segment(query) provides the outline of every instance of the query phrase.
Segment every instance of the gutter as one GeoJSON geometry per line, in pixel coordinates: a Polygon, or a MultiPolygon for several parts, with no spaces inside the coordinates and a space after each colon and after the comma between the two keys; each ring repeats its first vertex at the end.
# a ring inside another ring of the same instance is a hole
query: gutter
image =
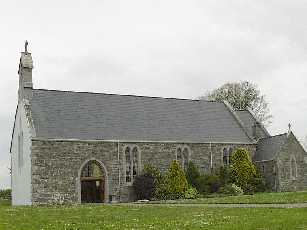
{"type": "Polygon", "coordinates": [[[216,142],[211,141],[207,142],[207,141],[202,142],[186,141],[161,141],[141,140],[128,140],[122,139],[123,140],[114,139],[116,140],[109,139],[111,140],[101,139],[89,139],[65,138],[52,138],[36,137],[32,137],[32,141],[49,141],[68,142],[105,142],[134,143],[166,143],[185,144],[228,144],[247,145],[253,145],[257,143],[258,142],[220,142],[214,141],[216,142]]]}

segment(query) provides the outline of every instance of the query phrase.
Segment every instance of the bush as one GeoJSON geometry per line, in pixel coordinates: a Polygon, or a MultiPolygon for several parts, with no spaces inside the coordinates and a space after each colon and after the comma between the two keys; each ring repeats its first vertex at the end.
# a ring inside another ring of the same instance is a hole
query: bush
{"type": "Polygon", "coordinates": [[[196,199],[198,196],[199,195],[197,189],[193,187],[189,187],[185,193],[184,196],[185,199],[196,199]]]}
{"type": "Polygon", "coordinates": [[[242,188],[238,186],[237,186],[234,184],[228,184],[226,185],[220,189],[220,193],[230,195],[242,195],[244,193],[242,188]]]}
{"type": "Polygon", "coordinates": [[[205,194],[209,193],[210,189],[208,184],[207,181],[207,176],[203,175],[201,175],[197,180],[197,187],[196,187],[199,193],[201,194],[205,194]]]}
{"type": "Polygon", "coordinates": [[[232,183],[231,174],[231,170],[229,166],[224,166],[220,167],[220,169],[218,173],[219,178],[222,186],[224,186],[228,184],[232,183]]]}
{"type": "Polygon", "coordinates": [[[162,180],[162,175],[158,168],[155,167],[151,165],[147,164],[148,165],[145,165],[143,170],[143,174],[147,174],[152,176],[154,178],[155,182],[156,183],[160,183],[158,182],[162,180]]]}
{"type": "Polygon", "coordinates": [[[244,191],[248,191],[249,189],[249,183],[256,175],[256,168],[254,164],[252,162],[250,158],[250,155],[248,151],[244,149],[237,149],[234,153],[231,158],[232,165],[231,166],[231,177],[235,184],[241,187],[244,191]]]}
{"type": "Polygon", "coordinates": [[[216,175],[201,175],[198,179],[197,181],[198,185],[198,189],[199,193],[204,194],[213,193],[218,192],[221,186],[221,183],[219,177],[216,175]]]}
{"type": "Polygon", "coordinates": [[[136,196],[138,200],[142,200],[144,199],[151,200],[154,194],[155,189],[154,178],[153,176],[148,174],[144,174],[136,177],[133,183],[133,188],[135,192],[136,196]]]}
{"type": "Polygon", "coordinates": [[[209,190],[210,193],[214,193],[218,192],[221,186],[221,183],[219,177],[216,175],[208,175],[207,178],[207,182],[209,190]]]}
{"type": "Polygon", "coordinates": [[[188,185],[184,172],[177,161],[173,161],[171,164],[169,169],[165,176],[163,177],[157,187],[155,195],[157,199],[175,199],[184,198],[184,195],[188,188],[188,185]]]}
{"type": "Polygon", "coordinates": [[[143,173],[152,176],[154,179],[154,186],[153,197],[157,199],[164,199],[164,194],[165,196],[166,191],[163,191],[166,189],[164,185],[164,178],[159,169],[151,165],[148,164],[144,166],[143,173]]]}
{"type": "Polygon", "coordinates": [[[2,189],[4,190],[0,190],[0,199],[5,200],[11,200],[11,189],[2,189]]]}
{"type": "Polygon", "coordinates": [[[194,163],[190,161],[188,164],[188,167],[186,171],[186,177],[189,185],[195,188],[198,188],[199,186],[199,181],[200,173],[197,167],[194,163]]]}
{"type": "Polygon", "coordinates": [[[248,186],[245,192],[251,194],[257,192],[263,192],[267,190],[268,189],[266,183],[265,179],[263,177],[259,171],[257,167],[256,170],[256,175],[253,177],[251,179],[248,184],[248,186]]]}

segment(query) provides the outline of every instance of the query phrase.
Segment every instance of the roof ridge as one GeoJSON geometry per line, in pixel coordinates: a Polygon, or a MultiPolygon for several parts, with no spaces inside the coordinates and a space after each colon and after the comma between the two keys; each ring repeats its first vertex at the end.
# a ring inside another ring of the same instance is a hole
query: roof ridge
{"type": "Polygon", "coordinates": [[[95,94],[115,96],[123,96],[132,97],[147,98],[151,98],[173,100],[180,100],[189,101],[200,102],[200,101],[207,102],[211,102],[213,103],[224,104],[221,102],[209,100],[197,99],[179,98],[168,97],[150,96],[139,95],[127,94],[106,93],[93,92],[85,91],[79,91],[65,90],[47,89],[32,89],[35,91],[48,91],[55,92],[80,93],[95,94]]]}
{"type": "Polygon", "coordinates": [[[287,133],[282,133],[280,134],[279,134],[272,136],[267,137],[259,139],[260,140],[270,139],[281,136],[289,134],[287,133]]]}

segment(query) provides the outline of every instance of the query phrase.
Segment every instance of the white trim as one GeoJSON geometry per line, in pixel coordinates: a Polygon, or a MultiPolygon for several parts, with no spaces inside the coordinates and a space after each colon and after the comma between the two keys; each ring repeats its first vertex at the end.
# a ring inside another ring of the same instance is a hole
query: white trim
{"type": "Polygon", "coordinates": [[[84,161],[81,165],[81,166],[78,171],[78,177],[76,178],[77,182],[76,180],[78,199],[78,203],[81,203],[81,176],[82,170],[87,163],[91,161],[95,161],[99,163],[104,172],[105,181],[104,192],[105,198],[104,203],[108,203],[109,201],[109,192],[108,177],[108,173],[106,168],[104,164],[99,160],[93,157],[84,161]]]}

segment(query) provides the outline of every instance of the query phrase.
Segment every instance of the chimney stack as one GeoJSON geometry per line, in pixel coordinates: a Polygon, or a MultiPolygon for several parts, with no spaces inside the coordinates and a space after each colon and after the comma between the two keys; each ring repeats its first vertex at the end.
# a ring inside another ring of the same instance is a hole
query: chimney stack
{"type": "Polygon", "coordinates": [[[18,73],[19,75],[19,89],[18,93],[19,97],[19,101],[25,99],[29,101],[32,99],[32,91],[33,87],[32,76],[33,62],[32,58],[31,53],[28,52],[27,45],[28,47],[28,43],[26,40],[25,45],[25,51],[21,53],[21,57],[20,60],[18,73]]]}

